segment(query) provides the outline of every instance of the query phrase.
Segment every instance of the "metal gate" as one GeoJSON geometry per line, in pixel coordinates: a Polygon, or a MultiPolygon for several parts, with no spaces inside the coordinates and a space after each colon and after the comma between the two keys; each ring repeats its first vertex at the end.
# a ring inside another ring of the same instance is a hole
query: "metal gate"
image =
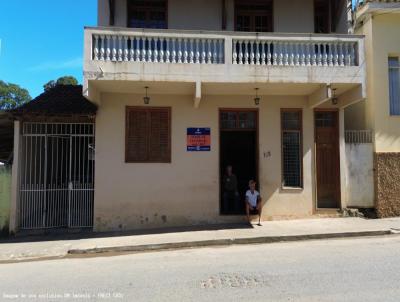
{"type": "Polygon", "coordinates": [[[20,229],[66,228],[88,228],[93,226],[94,173],[94,134],[95,128],[93,123],[23,123],[22,132],[19,206],[20,212],[19,223],[20,229]]]}

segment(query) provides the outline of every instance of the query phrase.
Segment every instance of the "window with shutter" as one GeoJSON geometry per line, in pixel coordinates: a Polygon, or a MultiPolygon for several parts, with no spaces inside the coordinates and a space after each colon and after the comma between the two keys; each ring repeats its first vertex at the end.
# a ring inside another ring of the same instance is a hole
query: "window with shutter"
{"type": "Polygon", "coordinates": [[[127,107],[126,112],[126,162],[131,163],[167,163],[171,162],[171,131],[170,126],[171,112],[170,108],[138,107],[127,107]]]}

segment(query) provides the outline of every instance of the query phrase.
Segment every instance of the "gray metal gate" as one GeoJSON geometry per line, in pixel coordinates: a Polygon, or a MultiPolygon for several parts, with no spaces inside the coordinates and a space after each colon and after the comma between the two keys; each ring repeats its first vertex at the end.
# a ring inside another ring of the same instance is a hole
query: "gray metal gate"
{"type": "Polygon", "coordinates": [[[93,123],[23,123],[22,132],[19,207],[20,211],[19,223],[20,229],[36,229],[65,227],[70,228],[88,228],[93,226],[94,173],[94,134],[95,128],[93,123]]]}

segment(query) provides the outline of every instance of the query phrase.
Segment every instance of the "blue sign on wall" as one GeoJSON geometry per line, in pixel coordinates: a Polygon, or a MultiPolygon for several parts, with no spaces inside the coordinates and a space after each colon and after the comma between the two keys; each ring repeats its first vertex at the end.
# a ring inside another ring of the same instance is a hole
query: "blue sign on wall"
{"type": "Polygon", "coordinates": [[[192,152],[211,151],[211,129],[209,128],[188,128],[187,131],[187,151],[192,152]]]}

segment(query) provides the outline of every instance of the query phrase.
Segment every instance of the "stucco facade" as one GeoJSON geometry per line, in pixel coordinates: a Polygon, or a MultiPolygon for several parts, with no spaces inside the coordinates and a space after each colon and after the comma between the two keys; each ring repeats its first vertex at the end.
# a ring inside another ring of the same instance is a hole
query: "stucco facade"
{"type": "MultiPolygon", "coordinates": [[[[223,6],[222,1],[208,0],[168,0],[168,28],[173,29],[196,30],[208,30],[217,31],[222,30],[223,19],[222,15],[223,6]]],[[[273,5],[274,21],[274,32],[303,33],[310,33],[314,32],[314,0],[274,0],[273,5]]],[[[115,5],[115,21],[114,25],[118,27],[127,27],[127,0],[116,0],[115,5]]],[[[110,26],[109,21],[109,0],[98,0],[98,26],[110,26]]],[[[226,30],[234,31],[234,20],[235,16],[234,7],[234,0],[225,0],[226,20],[226,30]]],[[[336,31],[338,33],[347,33],[347,15],[346,4],[344,1],[340,11],[336,31]]]]}
{"type": "Polygon", "coordinates": [[[142,95],[104,93],[101,98],[101,104],[96,121],[96,180],[95,207],[95,229],[101,231],[117,229],[131,229],[135,228],[242,221],[244,217],[225,217],[220,215],[219,137],[218,114],[220,108],[259,108],[259,181],[261,193],[265,201],[263,219],[310,217],[313,213],[313,147],[314,143],[313,126],[313,110],[308,107],[308,99],[304,96],[264,96],[260,106],[255,107],[251,96],[236,96],[232,95],[216,96],[205,96],[199,109],[193,107],[191,96],[179,95],[152,95],[151,106],[168,106],[172,108],[172,162],[168,164],[128,164],[124,162],[125,142],[125,106],[143,106],[142,95]],[[282,190],[281,175],[280,108],[302,108],[304,124],[303,156],[304,174],[304,189],[282,190]],[[195,153],[186,151],[186,131],[187,127],[211,127],[211,152],[195,153]]]}
{"type": "Polygon", "coordinates": [[[351,113],[352,126],[365,122],[366,127],[374,131],[375,173],[375,205],[380,217],[384,217],[398,215],[399,200],[396,196],[400,196],[400,191],[397,185],[392,184],[399,174],[398,155],[400,151],[400,116],[390,115],[389,92],[389,76],[388,57],[400,57],[400,39],[399,35],[400,21],[400,1],[392,1],[388,3],[371,1],[357,9],[355,22],[356,32],[365,35],[367,71],[367,99],[364,106],[364,114],[360,111],[351,113]]]}
{"type": "Polygon", "coordinates": [[[366,20],[363,25],[359,30],[359,33],[364,34],[366,38],[367,74],[367,82],[368,100],[366,103],[366,126],[375,130],[375,152],[400,152],[400,116],[391,116],[389,112],[389,99],[388,60],[389,56],[400,56],[400,39],[398,33],[400,26],[400,14],[393,13],[393,14],[376,15],[366,20]]]}

